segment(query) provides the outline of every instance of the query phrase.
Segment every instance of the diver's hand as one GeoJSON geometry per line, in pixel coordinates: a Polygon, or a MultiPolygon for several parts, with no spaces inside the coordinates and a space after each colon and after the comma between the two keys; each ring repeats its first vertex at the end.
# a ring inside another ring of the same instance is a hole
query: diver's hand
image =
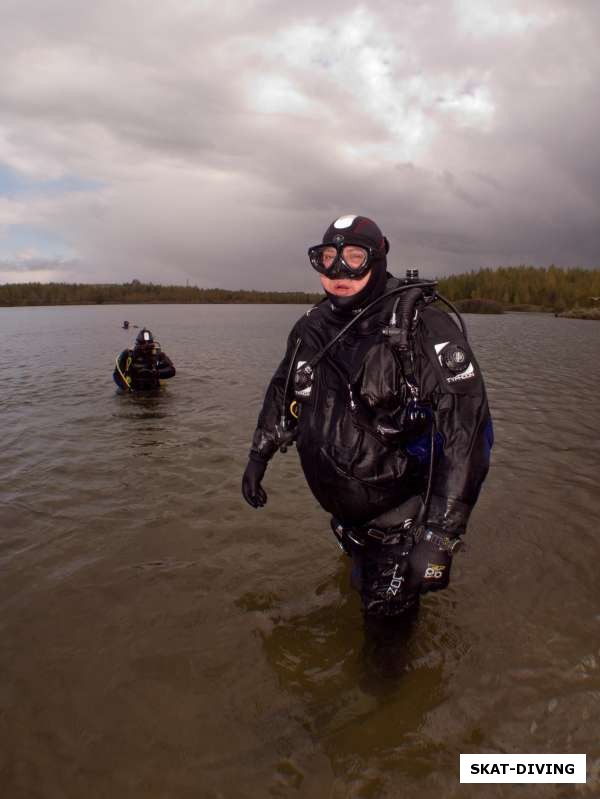
{"type": "Polygon", "coordinates": [[[452,560],[452,553],[437,543],[421,538],[411,549],[408,560],[409,568],[408,582],[411,589],[423,593],[445,589],[449,583],[452,560]]]}
{"type": "Polygon", "coordinates": [[[242,480],[242,494],[247,503],[256,508],[263,507],[267,501],[267,495],[265,491],[262,487],[261,482],[266,470],[268,461],[251,457],[248,462],[242,480]]]}

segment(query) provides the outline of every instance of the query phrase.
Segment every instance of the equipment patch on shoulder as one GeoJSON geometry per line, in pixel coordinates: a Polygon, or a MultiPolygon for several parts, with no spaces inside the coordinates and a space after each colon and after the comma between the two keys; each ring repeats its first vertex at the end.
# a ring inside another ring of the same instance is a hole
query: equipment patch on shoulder
{"type": "Polygon", "coordinates": [[[468,367],[462,372],[454,376],[446,379],[448,383],[454,383],[462,380],[466,380],[475,377],[475,370],[472,363],[470,361],[468,367]]]}
{"type": "Polygon", "coordinates": [[[449,383],[454,383],[463,380],[471,379],[475,376],[475,370],[467,352],[462,346],[448,342],[443,342],[434,346],[440,365],[453,374],[445,379],[449,383]]]}

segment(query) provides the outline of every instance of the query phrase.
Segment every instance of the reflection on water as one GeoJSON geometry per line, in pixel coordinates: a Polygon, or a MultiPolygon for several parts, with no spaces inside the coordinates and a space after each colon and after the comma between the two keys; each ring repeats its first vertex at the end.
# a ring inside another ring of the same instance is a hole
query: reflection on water
{"type": "Polygon", "coordinates": [[[169,396],[164,390],[165,396],[158,395],[153,394],[149,395],[139,394],[126,394],[120,395],[120,400],[123,406],[119,411],[113,414],[115,418],[126,420],[129,419],[139,419],[143,421],[149,419],[166,419],[169,417],[168,406],[169,396]]]}
{"type": "Polygon", "coordinates": [[[302,708],[302,724],[327,755],[337,784],[348,786],[348,780],[359,796],[379,796],[389,779],[389,774],[418,777],[432,768],[425,758],[432,744],[419,735],[430,713],[448,700],[446,673],[466,651],[459,629],[452,619],[450,604],[438,614],[426,609],[419,616],[408,619],[402,627],[381,621],[369,621],[366,628],[359,614],[359,602],[348,590],[349,570],[343,567],[327,584],[318,586],[319,603],[305,613],[281,617],[273,598],[246,596],[242,603],[270,618],[269,624],[263,618],[260,633],[267,659],[278,679],[279,688],[300,700],[302,708]]]}
{"type": "MultiPolygon", "coordinates": [[[[588,786],[528,786],[530,797],[596,796],[600,791],[600,604],[596,579],[600,418],[598,407],[600,337],[594,323],[532,315],[468,318],[471,338],[486,376],[497,439],[491,472],[470,525],[467,551],[456,558],[450,590],[424,599],[419,617],[405,630],[364,628],[358,597],[349,589],[349,566],[303,481],[295,452],[277,456],[264,481],[270,498],[266,509],[252,512],[239,497],[239,485],[256,416],[267,380],[282,354],[287,333],[303,309],[286,306],[141,306],[0,310],[0,326],[7,356],[3,377],[0,518],[0,634],[0,776],[6,797],[290,797],[462,797],[457,760],[461,752],[587,752],[588,786]],[[157,396],[116,395],[111,378],[114,355],[130,343],[130,333],[119,328],[124,317],[152,328],[174,360],[178,374],[157,396]]],[[[514,797],[514,786],[489,785],[485,796],[514,797]]]]}

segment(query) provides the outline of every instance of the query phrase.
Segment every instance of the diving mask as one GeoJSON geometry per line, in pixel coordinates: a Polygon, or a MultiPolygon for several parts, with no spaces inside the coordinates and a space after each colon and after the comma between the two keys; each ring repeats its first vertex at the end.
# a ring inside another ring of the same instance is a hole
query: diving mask
{"type": "Polygon", "coordinates": [[[335,236],[339,241],[314,246],[309,248],[308,252],[310,263],[316,271],[330,278],[346,277],[350,279],[360,279],[370,270],[372,258],[378,254],[374,247],[345,243],[342,236],[335,236]]]}

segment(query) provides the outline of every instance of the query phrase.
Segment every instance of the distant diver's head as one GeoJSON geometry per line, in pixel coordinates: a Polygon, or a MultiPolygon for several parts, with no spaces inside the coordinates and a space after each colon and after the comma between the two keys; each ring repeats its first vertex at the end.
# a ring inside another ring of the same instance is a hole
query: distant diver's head
{"type": "Polygon", "coordinates": [[[154,343],[154,339],[152,334],[150,330],[143,327],[139,332],[136,338],[135,343],[137,347],[151,347],[154,343]]]}
{"type": "Polygon", "coordinates": [[[133,351],[135,357],[146,358],[151,358],[154,354],[158,347],[150,330],[142,327],[136,338],[133,351]]]}
{"type": "Polygon", "coordinates": [[[322,285],[332,305],[342,310],[353,310],[363,307],[382,293],[386,284],[387,255],[389,248],[389,242],[375,222],[364,216],[346,215],[338,218],[327,229],[323,237],[322,244],[310,247],[308,252],[311,265],[320,275],[322,285]]]}

